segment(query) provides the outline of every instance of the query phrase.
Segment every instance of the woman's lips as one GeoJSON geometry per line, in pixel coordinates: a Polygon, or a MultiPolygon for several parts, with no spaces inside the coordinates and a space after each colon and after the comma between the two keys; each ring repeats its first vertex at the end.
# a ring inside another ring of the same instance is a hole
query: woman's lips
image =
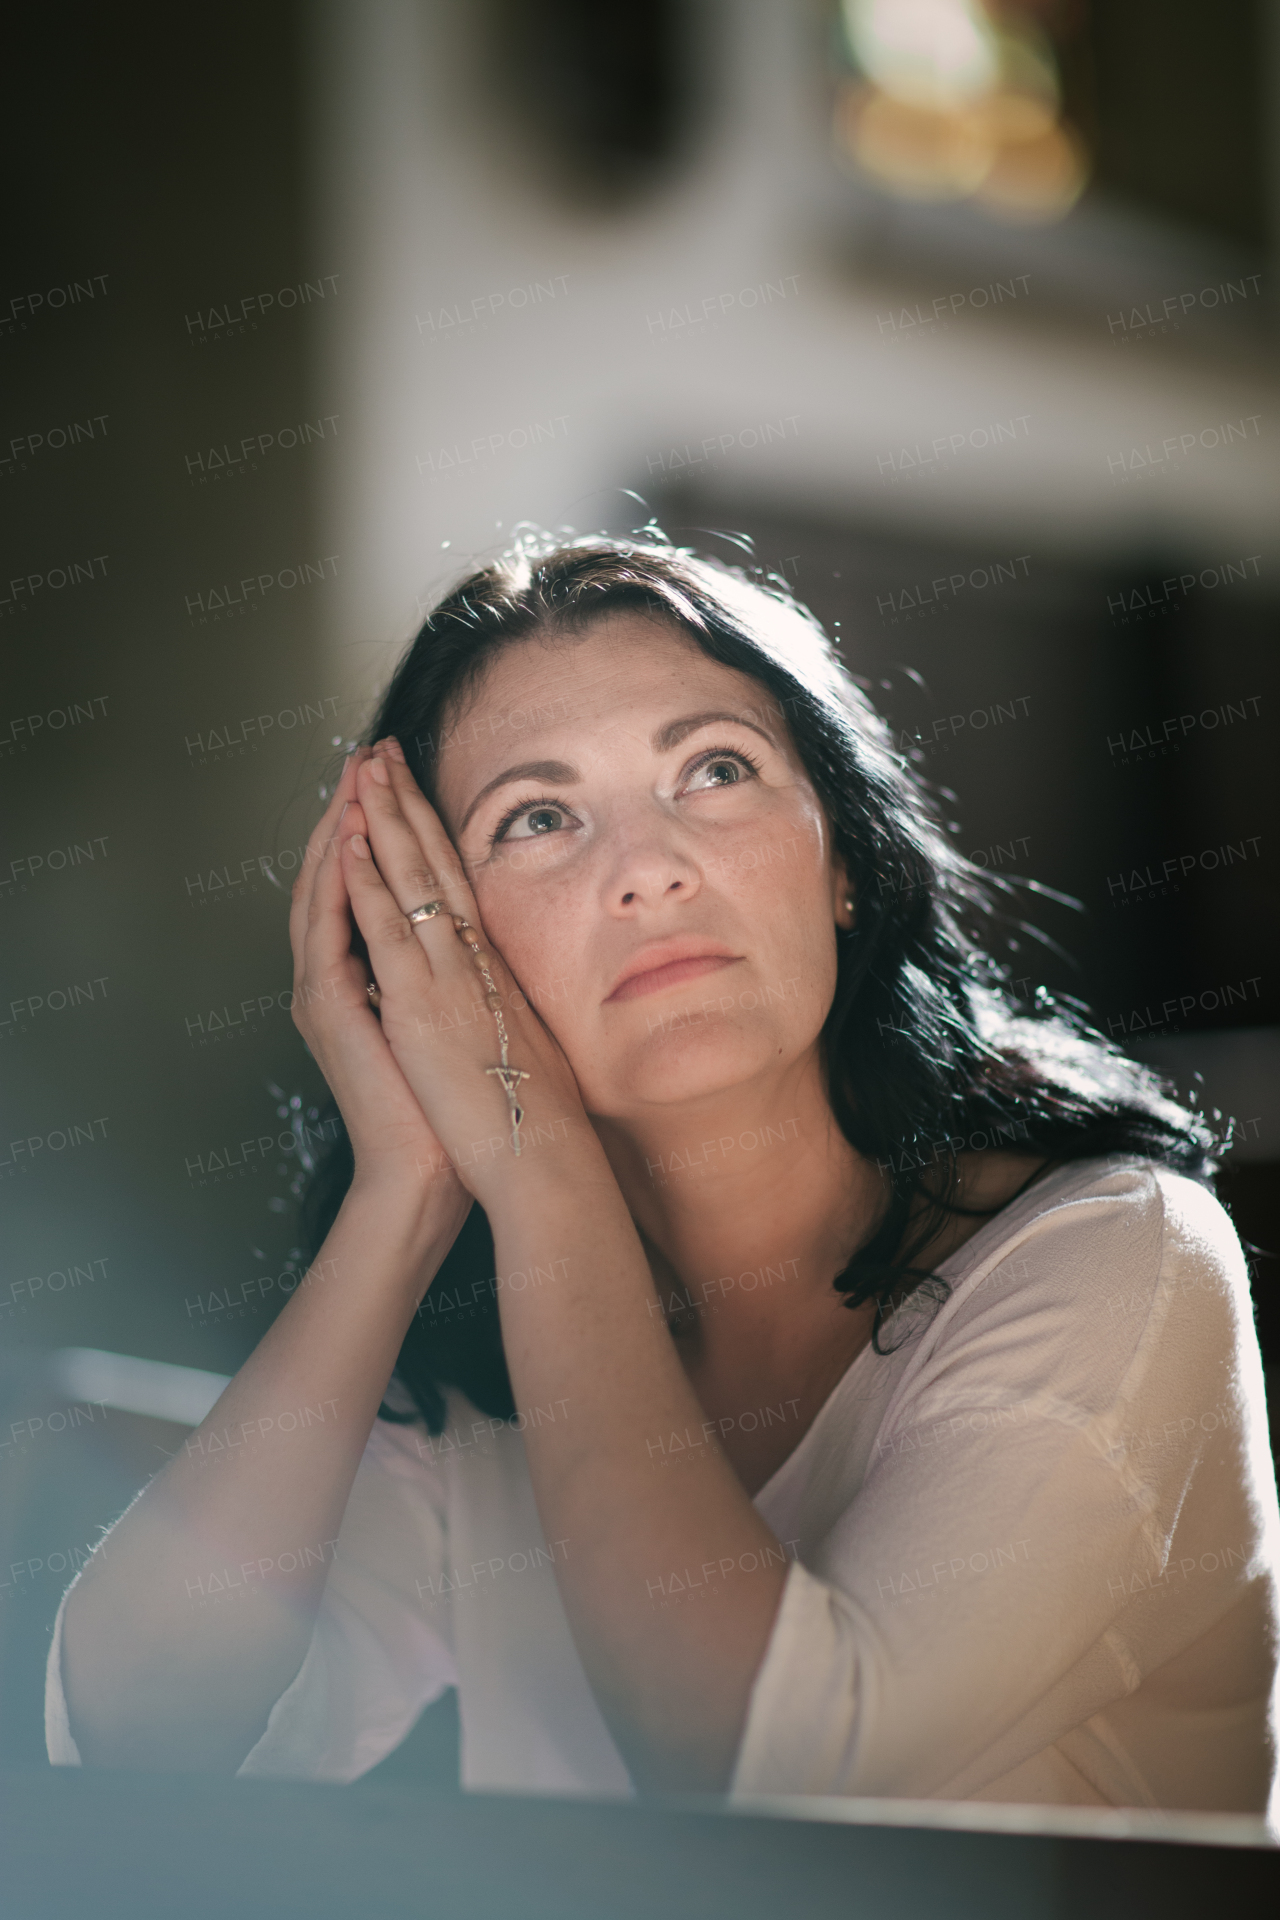
{"type": "Polygon", "coordinates": [[[631,976],[620,985],[609,997],[610,1001],[621,1001],[662,991],[703,975],[737,963],[737,955],[707,954],[670,962],[631,976]]]}

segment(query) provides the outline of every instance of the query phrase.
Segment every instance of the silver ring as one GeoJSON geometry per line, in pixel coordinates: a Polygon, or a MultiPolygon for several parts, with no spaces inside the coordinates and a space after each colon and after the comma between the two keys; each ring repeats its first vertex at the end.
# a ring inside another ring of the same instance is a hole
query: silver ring
{"type": "Polygon", "coordinates": [[[417,924],[427,920],[446,910],[444,901],[438,899],[434,899],[417,907],[409,913],[408,918],[410,924],[417,924]]]}

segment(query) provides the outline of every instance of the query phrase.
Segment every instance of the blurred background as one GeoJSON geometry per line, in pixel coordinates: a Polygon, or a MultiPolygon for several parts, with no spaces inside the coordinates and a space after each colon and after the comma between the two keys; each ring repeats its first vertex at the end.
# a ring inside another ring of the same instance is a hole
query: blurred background
{"type": "Polygon", "coordinates": [[[1235,1121],[1219,1190],[1251,1245],[1264,1354],[1280,1364],[1276,928],[1271,799],[1275,738],[1280,27],[1259,0],[634,0],[332,0],[302,8],[228,0],[211,15],[150,8],[33,10],[10,34],[11,182],[1,304],[4,683],[1,1032],[6,1062],[0,1374],[0,1765],[42,1766],[42,1669],[58,1598],[102,1528],[178,1445],[289,1295],[318,1075],[289,1020],[288,889],[325,789],[432,598],[524,523],[622,533],[650,522],[708,554],[776,568],[823,620],[952,809],[965,853],[1041,884],[1019,978],[1087,999],[1104,1029],[1235,1121]]]}

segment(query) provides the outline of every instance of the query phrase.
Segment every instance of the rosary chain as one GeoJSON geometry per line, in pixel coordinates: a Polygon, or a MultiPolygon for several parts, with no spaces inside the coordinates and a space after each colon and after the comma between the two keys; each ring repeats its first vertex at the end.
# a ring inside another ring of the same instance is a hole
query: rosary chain
{"type": "Polygon", "coordinates": [[[509,1060],[509,1039],[503,1013],[503,1000],[489,969],[488,956],[481,947],[478,934],[469,922],[458,916],[453,916],[455,929],[468,947],[486,990],[486,1003],[494,1015],[500,1046],[500,1067],[485,1069],[500,1080],[507,1097],[512,1130],[511,1138],[513,1153],[518,1157],[521,1152],[520,1126],[525,1116],[517,1096],[519,1080],[530,1077],[527,1072],[511,1067],[509,1060]]]}

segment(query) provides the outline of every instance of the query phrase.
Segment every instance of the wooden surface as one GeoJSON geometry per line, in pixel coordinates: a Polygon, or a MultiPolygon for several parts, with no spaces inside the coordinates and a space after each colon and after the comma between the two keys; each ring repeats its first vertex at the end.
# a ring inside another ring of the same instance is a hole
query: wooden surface
{"type": "MultiPolygon", "coordinates": [[[[946,1808],[817,1802],[829,1818],[795,1818],[795,1802],[770,1813],[498,1795],[437,1796],[404,1781],[337,1787],[60,1770],[0,1776],[0,1917],[10,1920],[413,1920],[765,1920],[824,1920],[837,1915],[869,1920],[1076,1920],[1138,1920],[1145,1914],[1204,1917],[1243,1899],[1252,1911],[1280,1911],[1280,1850],[1244,1844],[1256,1829],[1229,1822],[1221,1830],[1234,1844],[968,1830],[948,1824],[946,1808]]],[[[989,1826],[1009,1822],[1004,1809],[965,1809],[989,1826]]]]}

